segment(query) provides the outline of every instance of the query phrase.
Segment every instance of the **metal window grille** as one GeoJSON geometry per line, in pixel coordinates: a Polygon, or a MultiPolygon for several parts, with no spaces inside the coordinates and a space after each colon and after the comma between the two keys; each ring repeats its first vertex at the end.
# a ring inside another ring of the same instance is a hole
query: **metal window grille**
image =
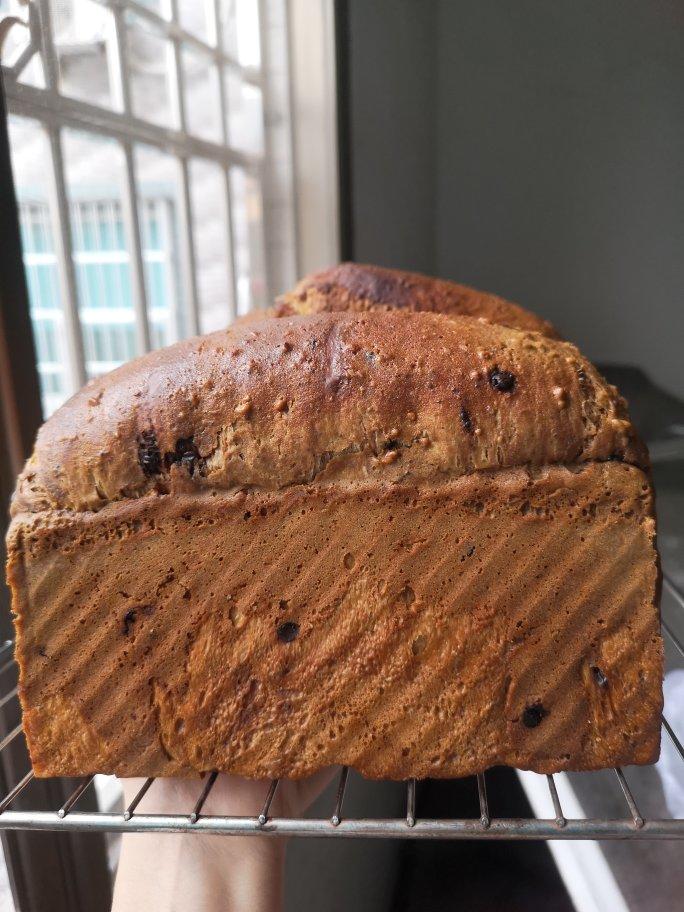
{"type": "MultiPolygon", "coordinates": [[[[80,302],[79,313],[82,330],[86,373],[90,378],[104,373],[136,355],[129,273],[129,255],[123,238],[121,205],[115,200],[78,202],[68,208],[74,240],[73,256],[80,302]],[[109,247],[102,243],[103,233],[117,242],[109,247]]],[[[49,206],[44,202],[20,204],[19,210],[28,287],[44,410],[48,415],[62,402],[68,389],[68,375],[62,356],[60,340],[63,336],[62,310],[59,306],[58,261],[50,229],[49,206]]],[[[147,307],[151,348],[158,348],[170,342],[171,300],[175,299],[177,250],[171,226],[176,222],[173,199],[167,196],[140,200],[142,255],[148,296],[147,307]]]]}
{"type": "Polygon", "coordinates": [[[259,306],[292,281],[297,268],[290,146],[281,141],[287,114],[287,18],[283,0],[33,0],[27,6],[19,0],[0,0],[0,12],[22,16],[28,24],[14,26],[3,56],[3,78],[9,116],[24,254],[44,413],[48,414],[86,381],[141,353],[187,336],[227,325],[234,316],[259,306]],[[264,216],[264,196],[279,213],[275,221],[264,216]],[[270,124],[280,137],[276,149],[270,124]]]}

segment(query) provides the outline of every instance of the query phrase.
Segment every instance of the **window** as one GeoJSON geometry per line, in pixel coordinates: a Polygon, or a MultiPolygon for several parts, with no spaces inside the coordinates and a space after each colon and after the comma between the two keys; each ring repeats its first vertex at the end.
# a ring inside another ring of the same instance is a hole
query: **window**
{"type": "MultiPolygon", "coordinates": [[[[86,381],[139,354],[194,333],[222,328],[235,316],[260,306],[293,283],[297,270],[289,102],[288,36],[285,0],[36,0],[28,6],[28,25],[11,28],[3,53],[10,140],[43,408],[46,417],[86,381]],[[267,195],[275,216],[268,219],[264,204],[267,195]]],[[[26,6],[18,0],[0,0],[0,13],[26,18],[26,6]]]]}
{"type": "MultiPolygon", "coordinates": [[[[123,217],[119,199],[87,199],[73,204],[69,208],[86,371],[88,378],[104,373],[136,355],[135,318],[131,293],[128,253],[125,246],[123,217]]],[[[19,210],[21,231],[44,412],[48,415],[67,397],[69,389],[60,341],[61,325],[57,255],[50,225],[49,205],[44,201],[20,201],[19,210]]],[[[142,198],[139,209],[142,239],[142,253],[147,291],[147,311],[152,349],[170,343],[170,301],[177,283],[177,249],[173,227],[176,222],[173,197],[160,191],[153,197],[142,198]]]]}
{"type": "MultiPolygon", "coordinates": [[[[332,0],[57,0],[0,0],[0,53],[8,121],[0,124],[0,151],[5,162],[9,139],[13,174],[4,166],[0,174],[3,195],[13,177],[19,212],[3,209],[8,232],[0,293],[0,342],[7,361],[0,386],[0,487],[6,504],[40,421],[39,392],[31,357],[33,333],[44,418],[82,383],[133,356],[195,333],[224,327],[232,316],[259,306],[295,283],[296,276],[337,260],[337,190],[332,0]]],[[[111,899],[110,873],[116,865],[117,838],[88,833],[42,834],[37,852],[33,833],[3,833],[3,846],[17,909],[106,909],[111,899]]],[[[16,801],[25,806],[58,808],[74,789],[70,780],[36,780],[16,801]]],[[[114,777],[99,777],[79,801],[83,809],[120,810],[121,792],[114,777]]],[[[3,752],[0,772],[2,795],[25,775],[29,760],[18,738],[3,752]]],[[[20,720],[17,700],[10,700],[0,712],[0,735],[11,731],[20,720]]],[[[0,577],[0,633],[12,636],[8,594],[0,577]]],[[[0,854],[0,906],[9,905],[0,854]]]]}

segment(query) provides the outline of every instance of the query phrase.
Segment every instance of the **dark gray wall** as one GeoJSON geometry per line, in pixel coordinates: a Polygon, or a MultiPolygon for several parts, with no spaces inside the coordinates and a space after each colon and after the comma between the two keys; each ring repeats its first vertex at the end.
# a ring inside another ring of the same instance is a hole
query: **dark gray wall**
{"type": "Polygon", "coordinates": [[[684,3],[647,0],[574,0],[570,3],[494,0],[351,1],[352,144],[355,258],[434,272],[503,294],[550,318],[595,361],[641,365],[660,385],[684,397],[681,349],[684,342],[684,3]]]}
{"type": "Polygon", "coordinates": [[[410,264],[416,269],[432,273],[436,267],[435,218],[434,202],[437,180],[435,152],[437,97],[437,51],[435,40],[437,4],[418,0],[351,0],[349,5],[350,56],[352,225],[355,259],[390,265],[410,264]]]}

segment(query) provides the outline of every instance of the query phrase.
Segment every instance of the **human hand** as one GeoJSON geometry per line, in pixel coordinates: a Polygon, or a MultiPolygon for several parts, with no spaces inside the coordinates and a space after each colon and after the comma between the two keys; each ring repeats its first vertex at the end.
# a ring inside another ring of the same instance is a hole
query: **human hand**
{"type": "MultiPolygon", "coordinates": [[[[202,816],[237,816],[256,817],[260,812],[267,796],[270,780],[253,780],[221,773],[217,778],[202,809],[202,816]]],[[[200,795],[206,781],[205,777],[191,779],[171,778],[157,779],[136,810],[137,813],[180,814],[191,813],[200,795]]],[[[280,816],[300,816],[330,782],[335,773],[335,768],[331,767],[305,779],[280,781],[271,805],[270,814],[280,816]]],[[[121,779],[123,785],[125,806],[129,805],[144,783],[145,779],[121,779]]]]}
{"type": "MultiPolygon", "coordinates": [[[[138,912],[149,909],[155,912],[170,912],[191,909],[195,912],[217,912],[221,910],[260,912],[277,912],[281,903],[284,851],[284,839],[271,837],[231,836],[188,833],[180,834],[147,833],[124,835],[114,894],[113,912],[138,912]]],[[[202,809],[202,816],[257,816],[263,807],[270,782],[219,774],[202,809]]],[[[206,779],[157,779],[136,809],[136,813],[191,814],[206,779]]],[[[300,816],[331,780],[336,770],[329,768],[307,779],[280,782],[268,814],[282,816],[300,816]]],[[[144,783],[143,779],[123,779],[125,805],[129,805],[144,783]]]]}

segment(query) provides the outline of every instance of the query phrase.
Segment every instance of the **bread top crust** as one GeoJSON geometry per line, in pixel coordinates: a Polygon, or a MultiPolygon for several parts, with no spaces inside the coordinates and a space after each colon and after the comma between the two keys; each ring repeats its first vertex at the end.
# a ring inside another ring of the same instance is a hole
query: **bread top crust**
{"type": "Polygon", "coordinates": [[[627,417],[623,401],[573,345],[467,318],[396,311],[385,313],[321,314],[255,322],[185,341],[133,361],[87,385],[52,416],[39,431],[35,448],[18,482],[12,507],[13,515],[51,510],[94,511],[116,500],[202,488],[275,490],[291,485],[378,479],[379,484],[411,479],[437,481],[483,469],[616,459],[644,467],[648,458],[627,417]]]}
{"type": "Polygon", "coordinates": [[[323,312],[404,310],[418,312],[433,312],[456,316],[470,316],[511,328],[537,331],[550,338],[560,338],[553,325],[521,307],[500,297],[452,282],[405,271],[347,262],[308,276],[301,280],[294,289],[279,298],[272,313],[278,317],[323,312]]]}

